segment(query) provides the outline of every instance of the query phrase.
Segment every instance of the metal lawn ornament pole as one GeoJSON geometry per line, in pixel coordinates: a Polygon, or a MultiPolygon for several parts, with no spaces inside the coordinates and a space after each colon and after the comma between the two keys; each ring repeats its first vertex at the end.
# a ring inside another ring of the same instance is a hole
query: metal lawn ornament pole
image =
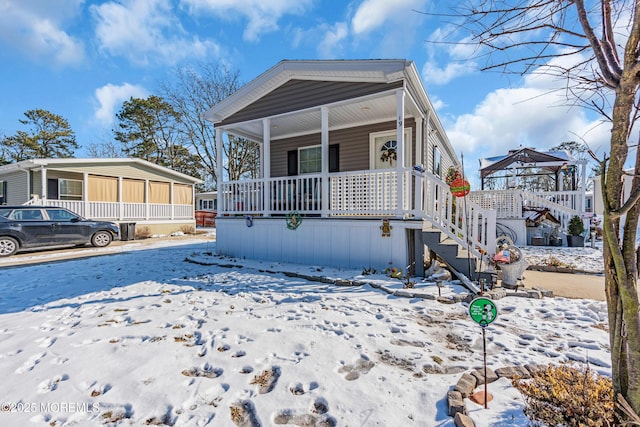
{"type": "Polygon", "coordinates": [[[486,335],[485,331],[487,326],[497,318],[497,307],[491,299],[483,297],[478,297],[471,302],[469,306],[469,313],[472,319],[481,326],[482,330],[483,347],[484,389],[484,408],[488,410],[488,399],[489,395],[487,389],[487,373],[486,340],[486,335]]]}
{"type": "MultiPolygon", "coordinates": [[[[468,270],[471,274],[471,254],[469,238],[469,232],[467,212],[466,195],[463,198],[463,219],[465,227],[465,231],[467,246],[467,252],[468,270]]],[[[464,160],[464,156],[462,152],[461,154],[462,179],[464,183],[466,181],[465,177],[464,160]]]]}

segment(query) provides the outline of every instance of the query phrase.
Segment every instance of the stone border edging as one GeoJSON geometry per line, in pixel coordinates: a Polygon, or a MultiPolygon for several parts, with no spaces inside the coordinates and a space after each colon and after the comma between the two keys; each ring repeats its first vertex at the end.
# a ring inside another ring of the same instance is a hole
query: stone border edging
{"type": "MultiPolygon", "coordinates": [[[[454,423],[456,427],[475,427],[474,421],[468,416],[464,399],[472,395],[475,388],[484,384],[484,374],[483,369],[476,369],[468,373],[463,373],[454,387],[447,394],[447,406],[448,414],[454,418],[454,423]]],[[[519,366],[504,367],[493,370],[487,367],[487,384],[491,383],[501,378],[507,378],[512,381],[515,379],[530,379],[536,373],[547,368],[542,365],[527,364],[529,365],[519,366]]]]}
{"type": "MultiPolygon", "coordinates": [[[[383,285],[372,283],[368,281],[356,280],[332,279],[325,276],[308,275],[292,272],[263,269],[257,269],[258,271],[273,274],[282,274],[288,277],[300,278],[308,281],[317,282],[339,286],[362,286],[367,285],[398,297],[419,298],[429,300],[435,300],[441,303],[448,304],[452,304],[464,302],[469,303],[480,294],[467,293],[438,296],[422,292],[413,288],[393,289],[383,285]]],[[[553,292],[544,288],[539,287],[535,287],[530,289],[510,290],[503,288],[497,288],[484,292],[482,295],[486,296],[493,300],[498,300],[507,297],[517,297],[537,299],[541,299],[545,297],[553,297],[553,292]]],[[[225,268],[244,268],[242,265],[229,263],[205,262],[187,257],[185,261],[201,265],[214,265],[225,268]]]]}

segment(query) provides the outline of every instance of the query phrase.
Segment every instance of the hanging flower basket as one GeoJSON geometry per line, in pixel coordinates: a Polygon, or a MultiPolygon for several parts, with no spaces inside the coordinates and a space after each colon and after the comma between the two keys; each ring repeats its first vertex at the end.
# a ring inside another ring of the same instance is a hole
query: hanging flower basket
{"type": "Polygon", "coordinates": [[[445,177],[445,181],[449,186],[456,178],[460,178],[461,176],[460,172],[455,168],[453,167],[449,167],[446,172],[445,177]]]}
{"type": "Polygon", "coordinates": [[[469,194],[470,190],[470,185],[468,181],[459,176],[453,180],[450,184],[450,190],[452,194],[456,197],[464,197],[469,194]]]}

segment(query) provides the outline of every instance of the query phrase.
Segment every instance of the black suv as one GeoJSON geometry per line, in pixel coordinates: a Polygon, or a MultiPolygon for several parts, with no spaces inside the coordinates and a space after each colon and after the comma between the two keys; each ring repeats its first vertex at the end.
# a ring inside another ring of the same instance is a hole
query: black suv
{"type": "Polygon", "coordinates": [[[24,206],[0,206],[0,257],[9,256],[23,249],[51,246],[74,245],[83,245],[89,243],[97,247],[104,247],[109,245],[111,241],[119,239],[119,229],[117,223],[109,222],[88,220],[64,208],[45,206],[24,206]]]}

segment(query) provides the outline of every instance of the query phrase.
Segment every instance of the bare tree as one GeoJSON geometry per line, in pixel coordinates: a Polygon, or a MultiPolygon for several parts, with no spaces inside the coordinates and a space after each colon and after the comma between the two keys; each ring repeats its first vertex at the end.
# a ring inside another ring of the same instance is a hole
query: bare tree
{"type": "Polygon", "coordinates": [[[516,74],[541,73],[561,78],[568,102],[596,111],[611,124],[610,157],[599,160],[604,176],[602,183],[604,202],[604,263],[614,392],[625,398],[636,413],[640,412],[640,319],[636,249],[636,236],[640,211],[640,149],[630,153],[629,144],[640,112],[638,92],[640,81],[640,3],[635,0],[470,0],[460,4],[449,17],[471,34],[470,40],[476,47],[477,58],[486,60],[483,70],[496,70],[516,74]],[[625,202],[622,197],[621,179],[627,161],[634,165],[631,195],[625,202]]]}
{"type": "Polygon", "coordinates": [[[98,158],[118,158],[123,156],[123,152],[121,146],[113,140],[107,140],[105,141],[90,143],[86,148],[89,157],[98,158]]]}
{"type": "MultiPolygon", "coordinates": [[[[216,168],[215,132],[212,125],[204,119],[204,114],[207,110],[235,92],[239,87],[239,72],[216,64],[201,64],[198,69],[190,68],[177,68],[174,72],[174,81],[161,83],[161,89],[162,97],[169,103],[178,114],[178,128],[182,135],[183,144],[194,150],[201,159],[205,170],[206,179],[210,188],[216,180],[215,172],[216,168]]],[[[225,168],[231,180],[246,176],[255,177],[257,173],[259,165],[257,161],[259,153],[257,144],[242,138],[231,138],[223,143],[224,154],[228,161],[225,168]]]]}

